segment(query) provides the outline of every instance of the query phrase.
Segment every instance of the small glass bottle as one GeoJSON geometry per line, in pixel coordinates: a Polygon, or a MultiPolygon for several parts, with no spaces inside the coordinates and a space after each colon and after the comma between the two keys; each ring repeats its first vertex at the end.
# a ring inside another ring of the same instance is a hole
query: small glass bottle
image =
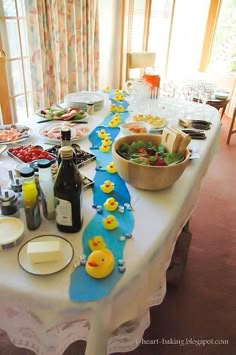
{"type": "Polygon", "coordinates": [[[55,218],[55,210],[54,189],[54,184],[52,176],[51,167],[51,163],[52,162],[47,159],[42,159],[38,161],[38,165],[39,183],[40,193],[43,211],[44,217],[50,220],[55,218]]]}
{"type": "Polygon", "coordinates": [[[71,233],[77,232],[81,229],[83,220],[82,213],[82,178],[78,169],[74,162],[73,155],[73,150],[71,146],[67,146],[60,149],[60,155],[62,160],[57,173],[54,185],[54,193],[56,205],[56,221],[58,229],[62,232],[71,233]]]}
{"type": "Polygon", "coordinates": [[[39,208],[38,191],[34,176],[34,169],[30,167],[25,167],[20,170],[20,174],[22,178],[22,196],[24,209],[25,213],[26,221],[28,229],[33,230],[37,229],[39,226],[41,222],[40,207],[39,208]]]}

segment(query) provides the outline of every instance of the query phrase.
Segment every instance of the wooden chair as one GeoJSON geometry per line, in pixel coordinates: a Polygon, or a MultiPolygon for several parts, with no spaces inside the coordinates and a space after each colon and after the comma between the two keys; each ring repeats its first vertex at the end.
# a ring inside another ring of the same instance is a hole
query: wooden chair
{"type": "Polygon", "coordinates": [[[236,108],[235,106],[234,110],[231,123],[230,128],[228,134],[227,140],[226,143],[229,144],[230,142],[230,141],[232,134],[236,133],[236,127],[234,130],[234,126],[236,117],[236,108]]]}
{"type": "Polygon", "coordinates": [[[127,53],[126,72],[126,81],[133,78],[130,77],[130,70],[133,69],[140,69],[143,71],[145,67],[155,67],[156,52],[129,52],[127,53]]]}

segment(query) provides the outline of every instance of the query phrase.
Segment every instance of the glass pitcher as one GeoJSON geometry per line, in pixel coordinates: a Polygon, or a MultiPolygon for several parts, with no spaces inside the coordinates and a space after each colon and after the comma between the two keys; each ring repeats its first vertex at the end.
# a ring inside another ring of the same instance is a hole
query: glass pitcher
{"type": "Polygon", "coordinates": [[[125,89],[126,93],[130,96],[130,99],[134,99],[136,100],[143,99],[141,100],[149,99],[150,97],[150,85],[146,82],[140,79],[135,79],[137,80],[130,80],[126,81],[125,85],[125,89]]]}
{"type": "Polygon", "coordinates": [[[150,85],[151,89],[155,88],[159,88],[160,86],[160,76],[157,69],[156,68],[148,67],[144,69],[143,81],[147,82],[150,85]]]}

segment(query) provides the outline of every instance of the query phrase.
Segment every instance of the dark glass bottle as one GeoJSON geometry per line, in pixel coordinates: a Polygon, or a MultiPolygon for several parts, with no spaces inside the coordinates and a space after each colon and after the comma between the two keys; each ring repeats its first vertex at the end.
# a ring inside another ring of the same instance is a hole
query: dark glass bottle
{"type": "MultiPolygon", "coordinates": [[[[71,146],[71,128],[69,127],[63,127],[61,130],[61,147],[67,146],[71,146]]],[[[73,158],[76,165],[77,163],[76,154],[73,148],[73,158]]],[[[58,166],[60,165],[61,161],[60,151],[59,153],[58,151],[58,166]]]]}
{"type": "Polygon", "coordinates": [[[63,127],[61,130],[61,147],[66,146],[70,146],[71,144],[71,131],[70,127],[63,127]]]}
{"type": "Polygon", "coordinates": [[[56,207],[56,221],[58,229],[62,232],[69,233],[73,233],[77,232],[81,229],[83,220],[82,211],[82,194],[83,190],[82,185],[82,179],[79,171],[77,167],[74,162],[73,155],[73,149],[69,146],[65,146],[60,149],[61,162],[57,173],[54,185],[54,192],[56,207]]]}

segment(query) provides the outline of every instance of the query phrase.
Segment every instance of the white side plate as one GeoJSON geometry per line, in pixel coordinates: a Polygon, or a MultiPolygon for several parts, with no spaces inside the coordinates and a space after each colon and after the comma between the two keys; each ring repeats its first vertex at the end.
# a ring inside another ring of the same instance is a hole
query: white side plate
{"type": "Polygon", "coordinates": [[[69,265],[72,260],[74,255],[74,251],[73,247],[71,243],[65,239],[59,236],[53,235],[43,235],[34,238],[24,244],[20,249],[18,253],[18,262],[22,269],[31,274],[38,275],[50,275],[58,272],[62,270],[69,265]],[[39,263],[35,264],[31,263],[30,259],[27,253],[27,247],[28,243],[35,240],[36,242],[43,241],[49,241],[60,240],[62,253],[63,253],[63,258],[61,261],[55,262],[39,263]]]}

